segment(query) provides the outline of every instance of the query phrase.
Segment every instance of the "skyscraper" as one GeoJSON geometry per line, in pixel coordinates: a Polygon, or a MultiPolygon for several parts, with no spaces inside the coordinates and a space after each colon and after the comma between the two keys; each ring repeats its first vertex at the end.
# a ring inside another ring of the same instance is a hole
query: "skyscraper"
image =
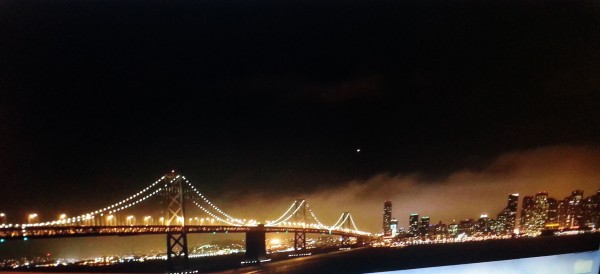
{"type": "Polygon", "coordinates": [[[386,201],[384,202],[383,219],[383,228],[384,236],[390,236],[391,234],[391,229],[392,209],[392,202],[390,201],[386,201]]]}
{"type": "Polygon", "coordinates": [[[535,205],[535,201],[533,197],[531,196],[525,196],[523,199],[522,205],[521,216],[521,222],[520,229],[522,233],[530,233],[534,229],[532,223],[535,205]]]}
{"type": "Polygon", "coordinates": [[[533,232],[538,232],[543,229],[548,218],[548,212],[549,208],[548,199],[548,192],[540,192],[535,195],[535,201],[533,214],[532,227],[533,232]]]}
{"type": "Polygon", "coordinates": [[[508,207],[511,212],[517,212],[518,202],[519,197],[519,193],[513,193],[508,196],[508,202],[507,209],[508,207]]]}
{"type": "Polygon", "coordinates": [[[475,223],[473,219],[465,219],[461,221],[460,221],[458,225],[458,234],[464,234],[467,236],[472,236],[475,231],[475,223]]]}
{"type": "Polygon", "coordinates": [[[419,227],[419,215],[415,213],[411,213],[409,217],[409,234],[412,236],[416,236],[418,235],[419,227]]]}
{"type": "Polygon", "coordinates": [[[482,233],[490,233],[492,230],[492,221],[488,216],[487,214],[481,214],[481,215],[476,224],[476,231],[482,233]]]}
{"type": "Polygon", "coordinates": [[[560,228],[578,228],[583,225],[583,209],[582,205],[583,195],[583,191],[579,190],[574,190],[570,196],[559,202],[558,209],[558,220],[560,228]]]}
{"type": "Polygon", "coordinates": [[[420,229],[419,230],[419,234],[422,236],[427,236],[429,231],[430,219],[428,216],[423,216],[421,219],[420,229]]]}
{"type": "Polygon", "coordinates": [[[505,231],[508,233],[512,233],[514,230],[516,225],[516,221],[518,204],[519,194],[517,193],[513,193],[508,196],[508,204],[506,208],[506,215],[507,213],[506,220],[505,231]]]}
{"type": "Polygon", "coordinates": [[[391,226],[390,224],[391,232],[391,236],[395,236],[394,237],[398,234],[398,220],[396,218],[392,218],[391,221],[391,226]]]}
{"type": "Polygon", "coordinates": [[[515,229],[517,212],[519,195],[518,193],[513,193],[508,196],[508,202],[506,207],[497,216],[497,221],[494,227],[497,233],[502,234],[508,234],[513,233],[514,229],[515,229]]]}
{"type": "Polygon", "coordinates": [[[549,197],[548,200],[548,214],[545,226],[549,228],[558,228],[559,224],[558,223],[558,202],[556,199],[549,197]]]}

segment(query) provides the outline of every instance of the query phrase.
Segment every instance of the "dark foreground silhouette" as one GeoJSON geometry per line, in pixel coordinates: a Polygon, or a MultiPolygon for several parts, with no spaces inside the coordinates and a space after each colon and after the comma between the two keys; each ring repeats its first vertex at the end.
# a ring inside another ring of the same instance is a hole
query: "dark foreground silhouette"
{"type": "MultiPolygon", "coordinates": [[[[272,261],[258,265],[242,267],[240,263],[244,258],[244,254],[240,254],[196,259],[191,259],[189,269],[201,272],[214,272],[235,273],[256,272],[317,273],[358,273],[387,271],[442,266],[545,256],[598,250],[600,246],[600,234],[587,234],[572,236],[527,238],[446,244],[436,244],[412,246],[397,248],[361,248],[345,251],[326,250],[312,251],[312,256],[288,259],[288,254],[271,254],[272,261]]],[[[165,261],[149,261],[141,263],[132,263],[99,267],[78,266],[38,269],[19,269],[18,271],[76,272],[99,272],[164,273],[168,271],[165,261]]]]}

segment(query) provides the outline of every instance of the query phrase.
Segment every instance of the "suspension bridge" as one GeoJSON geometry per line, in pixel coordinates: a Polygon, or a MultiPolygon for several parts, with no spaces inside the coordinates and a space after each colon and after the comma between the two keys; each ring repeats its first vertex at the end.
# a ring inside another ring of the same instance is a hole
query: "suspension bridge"
{"type": "Polygon", "coordinates": [[[173,171],[157,180],[145,188],[126,198],[111,205],[72,217],[61,215],[59,219],[42,222],[31,222],[27,224],[0,224],[0,241],[51,238],[114,236],[128,236],[154,234],[166,234],[166,255],[169,266],[186,265],[188,260],[187,233],[246,233],[246,262],[259,262],[266,259],[265,233],[294,233],[294,251],[306,250],[306,233],[340,236],[340,246],[349,246],[352,239],[360,243],[370,236],[370,233],[359,230],[349,212],[343,212],[339,218],[333,225],[327,226],[320,221],[305,199],[296,199],[287,210],[275,220],[267,221],[263,224],[255,220],[248,220],[236,218],[223,211],[202,194],[186,177],[173,171]],[[192,206],[194,210],[204,212],[209,218],[191,218],[186,215],[186,206],[192,206]],[[135,210],[155,213],[144,217],[143,224],[139,224],[133,215],[123,214],[135,210]]]}

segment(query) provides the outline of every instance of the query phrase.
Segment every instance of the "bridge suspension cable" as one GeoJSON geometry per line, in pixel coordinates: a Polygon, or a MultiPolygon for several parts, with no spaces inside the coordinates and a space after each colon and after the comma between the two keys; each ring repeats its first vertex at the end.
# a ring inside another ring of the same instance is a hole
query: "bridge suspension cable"
{"type": "Polygon", "coordinates": [[[97,210],[88,212],[80,215],[65,219],[55,220],[47,222],[42,222],[31,224],[24,224],[24,226],[33,226],[56,225],[60,225],[68,223],[75,223],[88,220],[92,218],[97,215],[102,215],[105,213],[111,214],[125,209],[137,204],[151,197],[160,192],[161,188],[160,187],[154,191],[134,201],[131,201],[157,186],[161,182],[165,179],[165,175],[159,179],[140,191],[135,193],[127,198],[124,199],[109,206],[101,208],[97,210]]]}
{"type": "Polygon", "coordinates": [[[193,203],[206,213],[220,220],[229,224],[236,225],[240,225],[244,224],[244,222],[236,218],[235,218],[228,214],[223,211],[215,205],[209,200],[190,183],[183,175],[183,179],[198,197],[202,199],[203,202],[207,204],[219,213],[225,217],[225,218],[230,221],[226,221],[218,217],[216,217],[216,215],[205,208],[201,206],[195,201],[193,201],[193,203]]]}
{"type": "Polygon", "coordinates": [[[332,229],[336,229],[345,221],[343,221],[345,214],[346,213],[342,213],[338,219],[335,224],[330,227],[332,229]]]}
{"type": "Polygon", "coordinates": [[[267,226],[270,226],[275,225],[280,223],[279,221],[283,219],[294,207],[296,205],[297,201],[294,201],[292,204],[285,213],[283,213],[280,217],[273,221],[267,223],[267,226]]]}
{"type": "Polygon", "coordinates": [[[331,225],[331,229],[342,229],[342,225],[343,225],[349,221],[355,231],[359,231],[350,213],[348,212],[343,212],[337,222],[332,226],[331,225]]]}
{"type": "MultiPolygon", "coordinates": [[[[301,209],[305,202],[305,200],[302,200],[302,201],[291,214],[284,219],[278,222],[272,222],[266,225],[271,226],[276,226],[280,224],[281,223],[285,222],[295,215],[300,209],[301,209]]],[[[296,200],[292,206],[294,206],[297,202],[296,200]]],[[[285,216],[285,214],[281,216],[285,216]]]]}
{"type": "Polygon", "coordinates": [[[212,217],[216,219],[221,222],[226,223],[230,225],[236,226],[240,226],[243,224],[230,222],[219,217],[213,213],[206,209],[200,205],[195,201],[193,201],[191,202],[203,211],[208,214],[212,217]]]}
{"type": "Polygon", "coordinates": [[[326,226],[322,224],[316,216],[315,214],[309,206],[308,202],[307,204],[306,202],[306,206],[309,212],[313,218],[316,222],[318,226],[323,227],[324,227],[326,226]]]}
{"type": "Polygon", "coordinates": [[[351,215],[350,216],[350,212],[348,215],[350,219],[352,225],[354,229],[354,230],[359,231],[359,230],[356,225],[351,215]]]}

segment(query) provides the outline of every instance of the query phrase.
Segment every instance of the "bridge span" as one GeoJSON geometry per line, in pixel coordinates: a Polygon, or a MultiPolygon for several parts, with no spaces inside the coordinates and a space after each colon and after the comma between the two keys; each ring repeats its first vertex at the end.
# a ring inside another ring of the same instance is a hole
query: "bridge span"
{"type": "Polygon", "coordinates": [[[158,179],[147,187],[123,200],[102,208],[75,216],[63,216],[57,220],[24,224],[0,224],[0,241],[76,237],[126,236],[162,234],[166,235],[167,259],[170,266],[187,264],[188,257],[187,234],[200,233],[246,233],[246,259],[252,263],[266,259],[265,233],[294,233],[294,250],[299,251],[306,249],[306,233],[339,236],[341,246],[348,246],[354,237],[360,244],[372,234],[358,230],[350,212],[343,212],[335,224],[327,226],[320,221],[305,199],[297,199],[279,218],[262,224],[254,220],[248,221],[233,217],[222,210],[205,197],[186,177],[173,172],[158,179]],[[135,225],[135,219],[128,217],[129,225],[120,225],[114,223],[116,214],[128,212],[142,204],[147,204],[152,200],[159,200],[162,208],[157,211],[160,217],[160,225],[151,224],[135,225]],[[188,202],[212,218],[227,225],[192,225],[186,222],[186,206],[188,202]]]}
{"type": "Polygon", "coordinates": [[[4,228],[0,228],[0,238],[7,240],[37,239],[52,238],[113,236],[127,236],[174,233],[185,233],[189,234],[198,233],[246,233],[254,231],[260,231],[266,233],[306,233],[353,237],[365,237],[367,234],[359,234],[350,230],[334,230],[315,228],[289,227],[242,226],[197,226],[192,225],[188,226],[87,226],[44,226],[20,228],[18,227],[4,228]]]}

